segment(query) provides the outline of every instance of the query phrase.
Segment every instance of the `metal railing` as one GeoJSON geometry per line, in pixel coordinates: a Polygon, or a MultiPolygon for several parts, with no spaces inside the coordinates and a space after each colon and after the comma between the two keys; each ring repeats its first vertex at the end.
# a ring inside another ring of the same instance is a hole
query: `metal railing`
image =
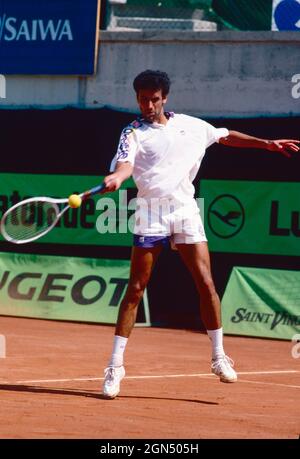
{"type": "Polygon", "coordinates": [[[175,30],[213,31],[217,30],[218,26],[214,19],[211,7],[211,0],[163,0],[159,1],[155,0],[107,0],[106,5],[106,30],[160,30],[164,29],[175,30]]]}

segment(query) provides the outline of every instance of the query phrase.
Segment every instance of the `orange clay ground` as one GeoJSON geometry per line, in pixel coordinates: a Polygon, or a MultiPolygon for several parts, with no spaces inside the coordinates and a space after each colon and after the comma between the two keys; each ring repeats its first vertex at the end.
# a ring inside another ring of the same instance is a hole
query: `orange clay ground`
{"type": "Polygon", "coordinates": [[[183,330],[152,328],[134,328],[126,350],[126,376],[122,383],[120,395],[114,400],[106,400],[101,397],[103,370],[110,356],[114,327],[108,326],[59,322],[6,317],[0,317],[0,333],[6,337],[7,357],[0,359],[0,438],[21,439],[85,438],[104,439],[217,439],[235,438],[297,439],[300,432],[300,360],[292,357],[291,352],[293,344],[288,341],[225,336],[225,350],[235,361],[240,380],[234,384],[220,383],[218,378],[210,373],[210,344],[206,334],[183,330]]]}

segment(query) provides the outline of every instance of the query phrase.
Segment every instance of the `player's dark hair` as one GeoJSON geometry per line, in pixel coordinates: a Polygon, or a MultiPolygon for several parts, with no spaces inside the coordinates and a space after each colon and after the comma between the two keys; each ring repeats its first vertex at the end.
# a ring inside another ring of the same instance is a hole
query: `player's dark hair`
{"type": "Polygon", "coordinates": [[[167,73],[161,71],[147,70],[141,73],[134,78],[133,86],[136,93],[138,96],[139,90],[144,89],[161,90],[163,96],[168,95],[171,83],[167,73]]]}

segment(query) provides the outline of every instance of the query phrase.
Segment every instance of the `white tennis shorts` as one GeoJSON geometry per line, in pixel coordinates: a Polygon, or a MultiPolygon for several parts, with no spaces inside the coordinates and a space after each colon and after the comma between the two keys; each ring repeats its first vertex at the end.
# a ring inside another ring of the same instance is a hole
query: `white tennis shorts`
{"type": "Polygon", "coordinates": [[[203,224],[197,202],[193,199],[185,204],[180,203],[165,198],[161,199],[152,199],[148,201],[138,198],[135,216],[134,234],[140,236],[149,237],[160,236],[162,237],[169,236],[175,244],[189,244],[207,241],[203,224]]]}

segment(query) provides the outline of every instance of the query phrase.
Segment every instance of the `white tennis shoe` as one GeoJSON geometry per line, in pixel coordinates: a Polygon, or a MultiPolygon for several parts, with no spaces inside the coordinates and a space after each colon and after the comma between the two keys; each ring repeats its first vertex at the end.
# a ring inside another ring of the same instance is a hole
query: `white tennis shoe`
{"type": "Polygon", "coordinates": [[[125,374],[125,370],[124,366],[119,366],[121,367],[108,367],[104,370],[104,374],[103,395],[104,397],[112,399],[116,397],[119,394],[120,390],[120,383],[123,378],[124,378],[125,374]]]}
{"type": "Polygon", "coordinates": [[[225,355],[221,357],[213,360],[212,359],[211,372],[220,377],[220,382],[231,383],[237,381],[237,375],[234,369],[233,370],[234,362],[230,357],[229,357],[225,355]]]}

